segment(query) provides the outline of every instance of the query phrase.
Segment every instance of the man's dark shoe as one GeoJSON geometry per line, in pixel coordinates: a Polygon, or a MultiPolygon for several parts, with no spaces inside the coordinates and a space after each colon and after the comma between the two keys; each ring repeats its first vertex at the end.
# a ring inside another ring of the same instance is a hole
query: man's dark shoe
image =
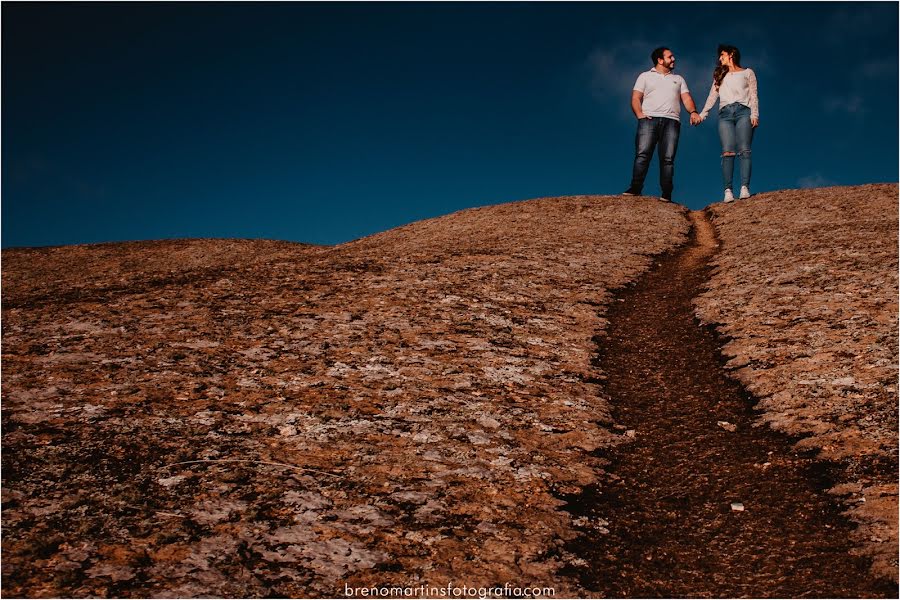
{"type": "Polygon", "coordinates": [[[621,195],[626,196],[639,196],[642,194],[641,193],[634,190],[630,188],[621,193],[621,195]]]}
{"type": "Polygon", "coordinates": [[[671,203],[672,201],[671,197],[663,195],[663,196],[660,197],[662,201],[671,203]]]}

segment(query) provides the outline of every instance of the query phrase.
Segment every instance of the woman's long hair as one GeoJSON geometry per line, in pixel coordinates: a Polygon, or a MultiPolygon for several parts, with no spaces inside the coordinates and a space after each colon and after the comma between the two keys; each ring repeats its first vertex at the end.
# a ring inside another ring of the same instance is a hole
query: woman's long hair
{"type": "Polygon", "coordinates": [[[715,88],[718,90],[725,76],[729,71],[729,67],[718,62],[718,58],[722,52],[725,52],[732,56],[732,61],[735,66],[740,67],[740,52],[738,48],[730,45],[720,44],[717,51],[717,64],[713,74],[715,88]]]}

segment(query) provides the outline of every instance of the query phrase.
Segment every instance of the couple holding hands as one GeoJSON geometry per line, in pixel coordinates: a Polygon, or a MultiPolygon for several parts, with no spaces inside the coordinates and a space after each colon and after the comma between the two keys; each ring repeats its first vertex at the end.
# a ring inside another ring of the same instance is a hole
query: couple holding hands
{"type": "Polygon", "coordinates": [[[719,110],[718,129],[722,147],[722,171],[724,190],[724,202],[734,202],[733,184],[735,156],[739,157],[741,181],[740,198],[750,198],[751,152],[753,133],[759,122],[757,82],[754,70],[740,66],[740,51],[734,46],[720,45],[718,49],[718,64],[713,73],[713,82],[703,110],[698,113],[684,78],[673,73],[676,58],[670,49],[663,47],[655,49],[651,55],[653,68],[639,75],[632,91],[631,107],[638,120],[631,186],[622,194],[631,196],[640,195],[654,149],[658,146],[662,199],[672,201],[674,163],[680,129],[680,103],[689,111],[691,125],[698,125],[704,121],[718,99],[720,104],[719,110]]]}

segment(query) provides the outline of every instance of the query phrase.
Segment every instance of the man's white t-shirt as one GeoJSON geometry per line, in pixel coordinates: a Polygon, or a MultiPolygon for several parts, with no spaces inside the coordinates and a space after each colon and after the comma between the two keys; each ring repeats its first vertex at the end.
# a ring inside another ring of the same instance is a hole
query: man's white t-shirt
{"type": "Polygon", "coordinates": [[[645,115],[653,117],[662,117],[680,121],[681,94],[688,93],[689,89],[683,77],[673,73],[661,74],[655,68],[639,74],[633,89],[643,93],[642,106],[642,111],[645,115]]]}

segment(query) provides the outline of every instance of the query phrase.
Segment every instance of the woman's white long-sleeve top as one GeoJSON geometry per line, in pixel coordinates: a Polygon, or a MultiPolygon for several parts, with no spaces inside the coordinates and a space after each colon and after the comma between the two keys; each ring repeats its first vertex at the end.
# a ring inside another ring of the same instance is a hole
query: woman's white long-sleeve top
{"type": "Polygon", "coordinates": [[[708,98],[700,114],[701,118],[705,120],[718,98],[720,102],[720,108],[733,103],[739,103],[749,107],[751,111],[751,118],[759,118],[757,80],[754,71],[749,68],[738,71],[731,71],[725,75],[717,91],[715,83],[711,86],[708,98]]]}

